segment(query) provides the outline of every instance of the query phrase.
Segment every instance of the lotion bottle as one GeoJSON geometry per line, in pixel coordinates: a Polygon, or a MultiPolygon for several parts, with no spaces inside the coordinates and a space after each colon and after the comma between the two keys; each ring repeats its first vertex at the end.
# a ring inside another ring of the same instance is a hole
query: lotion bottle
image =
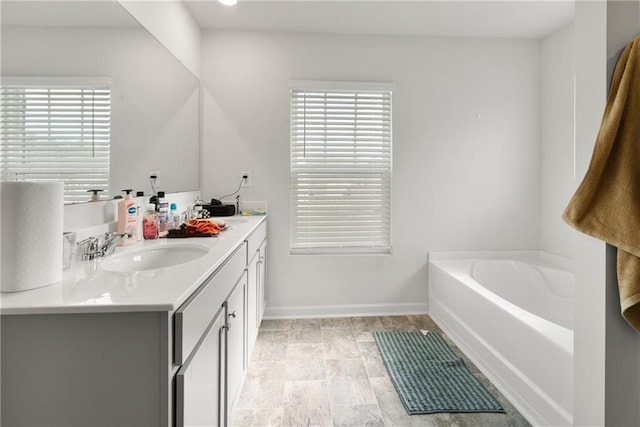
{"type": "Polygon", "coordinates": [[[137,209],[136,204],[131,195],[132,190],[128,189],[123,190],[126,194],[124,198],[118,202],[118,214],[117,233],[129,233],[130,237],[121,239],[118,243],[119,246],[129,245],[137,242],[136,232],[137,214],[137,209]]]}

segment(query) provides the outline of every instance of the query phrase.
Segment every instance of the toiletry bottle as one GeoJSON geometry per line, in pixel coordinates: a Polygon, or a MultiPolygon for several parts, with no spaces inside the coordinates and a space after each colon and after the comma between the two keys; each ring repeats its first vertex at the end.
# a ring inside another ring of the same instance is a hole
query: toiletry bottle
{"type": "Polygon", "coordinates": [[[138,241],[143,240],[143,219],[144,211],[142,206],[144,199],[144,191],[137,191],[136,194],[136,200],[135,198],[136,204],[137,213],[136,228],[136,237],[138,241]]]}
{"type": "Polygon", "coordinates": [[[169,229],[179,229],[181,224],[180,214],[178,212],[176,203],[171,203],[170,205],[169,216],[169,229]]]}
{"type": "Polygon", "coordinates": [[[121,246],[133,244],[137,241],[136,233],[137,211],[136,204],[131,195],[132,190],[128,189],[123,190],[126,194],[124,198],[118,202],[118,214],[117,233],[129,233],[130,237],[121,239],[117,244],[121,246]]]}
{"type": "Polygon", "coordinates": [[[162,191],[158,191],[158,204],[157,208],[159,220],[159,237],[165,237],[168,233],[169,211],[169,205],[165,198],[165,193],[162,191]]]}
{"type": "Polygon", "coordinates": [[[147,208],[143,216],[143,236],[145,240],[153,239],[157,239],[159,236],[158,215],[155,209],[155,204],[150,203],[147,208]]]}
{"type": "Polygon", "coordinates": [[[104,191],[101,189],[93,189],[91,190],[87,190],[87,192],[93,193],[90,198],[91,203],[92,202],[95,202],[100,200],[100,197],[98,193],[104,191]]]}

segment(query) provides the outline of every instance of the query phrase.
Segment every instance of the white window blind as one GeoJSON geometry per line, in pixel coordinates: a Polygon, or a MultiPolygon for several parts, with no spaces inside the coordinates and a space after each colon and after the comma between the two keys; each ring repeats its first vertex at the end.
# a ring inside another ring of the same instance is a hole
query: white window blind
{"type": "Polygon", "coordinates": [[[65,202],[88,201],[87,189],[101,189],[108,193],[109,185],[111,91],[109,85],[102,79],[100,84],[45,83],[22,79],[14,79],[3,81],[0,90],[1,149],[2,181],[64,181],[65,202]]]}
{"type": "Polygon", "coordinates": [[[388,254],[391,250],[390,225],[391,195],[391,170],[392,118],[390,89],[324,90],[295,88],[291,92],[291,157],[290,161],[291,219],[290,249],[292,253],[354,253],[358,254],[375,253],[388,254]]]}

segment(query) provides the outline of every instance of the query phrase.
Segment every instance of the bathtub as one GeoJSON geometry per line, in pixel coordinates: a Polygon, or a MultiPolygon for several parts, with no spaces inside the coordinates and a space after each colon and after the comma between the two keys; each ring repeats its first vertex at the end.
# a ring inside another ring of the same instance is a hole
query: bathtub
{"type": "Polygon", "coordinates": [[[429,314],[439,326],[533,425],[572,425],[573,408],[573,294],[574,282],[570,260],[535,251],[490,253],[429,253],[429,314]]]}

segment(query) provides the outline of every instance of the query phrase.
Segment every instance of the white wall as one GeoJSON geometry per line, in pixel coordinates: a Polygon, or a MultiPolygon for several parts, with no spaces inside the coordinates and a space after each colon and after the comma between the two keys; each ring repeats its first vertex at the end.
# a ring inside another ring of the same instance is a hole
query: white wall
{"type": "Polygon", "coordinates": [[[574,59],[573,53],[574,35],[574,28],[572,24],[557,31],[541,40],[541,250],[572,258],[573,254],[572,237],[574,230],[562,220],[561,215],[575,190],[574,177],[574,59]]]}
{"type": "Polygon", "coordinates": [[[524,249],[539,248],[540,206],[539,46],[536,41],[449,38],[351,36],[246,32],[204,32],[203,37],[203,75],[204,96],[201,191],[204,198],[217,197],[235,190],[241,170],[253,171],[253,187],[241,191],[242,199],[268,201],[270,214],[269,295],[268,314],[274,316],[364,312],[425,311],[427,299],[426,253],[431,250],[524,249]],[[393,98],[394,117],[393,234],[393,256],[289,256],[289,80],[307,80],[375,81],[396,83],[393,98]]]}
{"type": "Polygon", "coordinates": [[[138,0],[118,0],[121,5],[153,35],[199,79],[201,71],[201,31],[195,20],[181,0],[164,0],[158,1],[148,0],[144,1],[138,0]]]}
{"type": "MultiPolygon", "coordinates": [[[[616,269],[616,249],[611,246],[607,246],[606,266],[607,270],[606,293],[606,332],[605,425],[634,426],[640,425],[640,334],[629,325],[620,314],[620,305],[616,269]]],[[[640,34],[640,1],[607,1],[607,82],[610,82],[619,55],[628,42],[640,34]]]]}
{"type": "MultiPolygon", "coordinates": [[[[576,286],[575,300],[574,361],[574,425],[605,425],[605,354],[606,344],[605,321],[606,281],[606,246],[603,242],[574,231],[572,240],[575,246],[576,286]]],[[[606,2],[600,1],[576,2],[575,10],[576,106],[576,188],[584,176],[591,158],[606,99],[606,2]]]]}
{"type": "MultiPolygon", "coordinates": [[[[616,276],[616,248],[574,231],[576,270],[576,302],[574,344],[574,425],[640,425],[640,336],[621,318],[616,276]]],[[[575,19],[576,86],[576,187],[582,179],[588,167],[605,105],[611,76],[621,49],[640,32],[640,1],[623,2],[612,0],[590,2],[576,2],[575,19]]]]}

